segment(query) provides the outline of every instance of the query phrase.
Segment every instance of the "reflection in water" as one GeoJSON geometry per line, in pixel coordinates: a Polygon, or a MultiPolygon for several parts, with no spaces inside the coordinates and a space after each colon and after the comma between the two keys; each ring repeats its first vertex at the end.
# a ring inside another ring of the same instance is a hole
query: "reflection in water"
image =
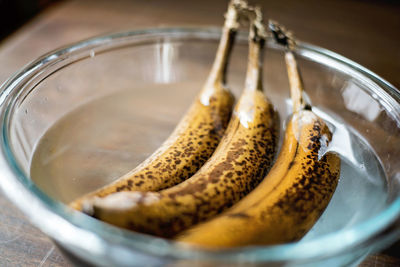
{"type": "Polygon", "coordinates": [[[154,72],[154,80],[158,83],[170,83],[174,81],[176,77],[175,78],[175,73],[174,69],[175,69],[172,65],[177,57],[177,51],[174,46],[174,45],[168,42],[166,42],[155,46],[155,58],[156,62],[154,72]]]}
{"type": "Polygon", "coordinates": [[[351,82],[347,82],[344,86],[342,90],[342,94],[346,108],[362,116],[366,119],[370,121],[375,120],[378,116],[381,110],[380,109],[379,103],[357,85],[351,82]]]}
{"type": "Polygon", "coordinates": [[[356,156],[352,147],[353,140],[351,135],[346,126],[343,122],[337,121],[332,118],[317,107],[313,107],[313,111],[326,122],[327,122],[331,125],[335,125],[330,127],[333,133],[332,140],[329,145],[328,151],[332,151],[341,155],[346,155],[346,159],[350,162],[355,166],[359,168],[361,167],[356,156]]]}

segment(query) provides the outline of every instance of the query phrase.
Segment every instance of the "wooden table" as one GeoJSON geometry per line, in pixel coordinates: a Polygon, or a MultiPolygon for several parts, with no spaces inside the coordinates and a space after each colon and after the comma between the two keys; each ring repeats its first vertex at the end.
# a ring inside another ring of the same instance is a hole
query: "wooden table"
{"type": "MultiPolygon", "coordinates": [[[[194,1],[163,0],[131,1],[126,0],[112,1],[101,0],[93,1],[76,1],[61,2],[42,13],[0,44],[0,82],[4,80],[28,62],[50,50],[86,38],[115,31],[170,25],[221,25],[223,20],[221,16],[226,7],[226,1],[214,1],[210,0],[194,1]]],[[[400,89],[400,5],[394,1],[376,1],[338,0],[320,1],[315,0],[297,1],[293,0],[275,1],[261,1],[269,17],[278,20],[294,31],[299,39],[330,49],[351,59],[370,69],[389,81],[396,87],[400,89]]],[[[0,266],[71,266],[47,237],[29,223],[27,219],[7,200],[0,193],[0,266]]],[[[360,266],[400,266],[400,245],[394,245],[387,251],[371,256],[363,262],[360,266]]]]}

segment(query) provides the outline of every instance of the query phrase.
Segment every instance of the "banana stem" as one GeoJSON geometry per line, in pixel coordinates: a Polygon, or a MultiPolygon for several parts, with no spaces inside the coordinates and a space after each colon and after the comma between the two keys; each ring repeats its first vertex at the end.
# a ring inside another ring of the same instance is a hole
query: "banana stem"
{"type": "Polygon", "coordinates": [[[226,76],[228,63],[231,52],[233,47],[234,39],[238,29],[239,25],[240,11],[241,7],[247,3],[242,0],[232,0],[229,4],[227,12],[225,16],[225,21],[220,42],[218,48],[215,59],[208,78],[207,83],[208,87],[213,87],[219,84],[226,84],[226,76]]]}
{"type": "Polygon", "coordinates": [[[305,108],[305,103],[303,97],[303,84],[300,73],[295,56],[293,52],[296,46],[296,42],[291,33],[285,29],[285,28],[274,21],[270,20],[269,23],[269,28],[272,33],[274,38],[277,43],[283,45],[286,50],[285,54],[285,58],[288,75],[290,86],[291,97],[293,105],[293,114],[305,108]]]}
{"type": "Polygon", "coordinates": [[[245,89],[255,91],[257,90],[262,91],[263,89],[262,83],[263,65],[263,61],[265,41],[266,37],[265,30],[262,23],[262,17],[261,12],[259,8],[255,8],[253,11],[254,18],[251,19],[249,39],[249,50],[247,71],[245,85],[245,89]]]}
{"type": "Polygon", "coordinates": [[[290,86],[290,91],[293,107],[293,112],[295,113],[300,111],[304,109],[305,105],[303,97],[303,84],[297,63],[297,62],[293,53],[291,50],[287,50],[285,54],[285,58],[290,86]]]}

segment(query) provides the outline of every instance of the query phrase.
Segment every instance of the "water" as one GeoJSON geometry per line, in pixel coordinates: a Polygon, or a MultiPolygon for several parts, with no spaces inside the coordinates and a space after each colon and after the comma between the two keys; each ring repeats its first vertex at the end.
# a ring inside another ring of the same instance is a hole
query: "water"
{"type": "MultiPolygon", "coordinates": [[[[91,102],[66,115],[49,129],[41,139],[37,146],[31,162],[31,178],[41,189],[52,197],[66,203],[83,194],[89,192],[110,182],[133,168],[153,152],[170,133],[194,97],[190,90],[183,90],[167,83],[156,90],[152,87],[151,93],[125,90],[91,102]],[[159,94],[157,98],[162,101],[148,106],[144,103],[150,103],[154,93],[159,94]],[[178,91],[180,95],[179,101],[173,97],[178,91]]],[[[358,135],[335,118],[326,114],[320,110],[316,110],[319,116],[323,117],[330,125],[334,133],[334,138],[330,149],[340,154],[342,159],[340,180],[336,191],[329,205],[319,220],[303,240],[307,240],[319,235],[346,228],[373,216],[385,207],[387,195],[385,176],[379,161],[369,146],[358,135]]]]}
{"type": "Polygon", "coordinates": [[[57,122],[42,136],[35,149],[30,166],[31,179],[45,192],[50,196],[65,203],[69,202],[77,197],[109,183],[133,168],[155,151],[169,135],[182,115],[189,106],[195,95],[195,90],[182,90],[186,83],[180,83],[179,85],[173,84],[160,85],[155,88],[146,88],[131,90],[124,90],[88,103],[69,113],[57,122]],[[179,93],[180,98],[174,97],[179,93]]]}

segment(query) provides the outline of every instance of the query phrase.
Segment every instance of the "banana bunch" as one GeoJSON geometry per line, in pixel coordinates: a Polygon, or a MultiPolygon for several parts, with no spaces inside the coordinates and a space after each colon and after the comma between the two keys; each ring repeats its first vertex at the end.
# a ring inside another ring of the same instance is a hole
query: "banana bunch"
{"type": "Polygon", "coordinates": [[[158,151],[134,170],[112,184],[73,202],[71,206],[105,222],[135,231],[171,238],[177,241],[201,246],[220,247],[232,247],[259,244],[274,244],[298,240],[314,225],[328,204],[336,188],[340,174],[340,158],[328,148],[333,136],[327,124],[313,112],[303,99],[303,86],[293,51],[296,46],[293,38],[284,28],[273,22],[268,24],[277,43],[285,46],[285,59],[289,78],[293,112],[286,126],[282,147],[275,162],[279,128],[279,117],[273,106],[263,93],[262,68],[264,46],[267,36],[260,9],[251,7],[243,0],[233,0],[229,6],[222,37],[216,58],[208,79],[197,99],[171,136],[158,151]],[[232,113],[233,97],[225,87],[226,69],[235,34],[242,18],[247,18],[250,23],[248,64],[244,89],[232,113]]]}
{"type": "Polygon", "coordinates": [[[226,72],[232,48],[242,15],[240,11],[247,3],[240,0],[233,0],[229,5],[221,39],[213,66],[206,82],[196,99],[167,140],[148,158],[134,169],[114,182],[96,191],[81,197],[69,204],[71,208],[82,210],[82,203],[93,197],[104,197],[115,192],[128,191],[158,191],[175,185],[192,176],[208,159],[212,154],[222,138],[231,116],[234,98],[226,85],[226,72]]]}
{"type": "Polygon", "coordinates": [[[261,245],[282,243],[298,240],[313,226],[328,204],[334,192],[338,182],[340,170],[340,159],[336,154],[326,151],[332,138],[332,134],[325,122],[311,111],[304,103],[302,97],[303,88],[295,58],[292,52],[295,44],[289,35],[276,23],[270,21],[270,28],[277,42],[285,45],[287,50],[285,55],[291,90],[291,96],[293,103],[293,113],[286,127],[284,141],[278,157],[271,170],[259,186],[227,211],[212,219],[181,233],[175,240],[202,246],[219,247],[232,247],[248,245],[261,245]]]}
{"type": "Polygon", "coordinates": [[[266,37],[266,33],[261,22],[261,14],[259,9],[246,9],[251,16],[251,20],[249,44],[249,56],[245,86],[236,106],[226,131],[212,157],[191,177],[178,185],[156,192],[118,192],[105,197],[95,197],[85,203],[84,211],[94,217],[117,226],[133,230],[165,237],[172,237],[183,230],[217,215],[237,202],[253,190],[267,173],[273,162],[277,146],[279,122],[278,116],[273,106],[263,93],[262,78],[263,74],[262,70],[263,50],[266,37]]]}

